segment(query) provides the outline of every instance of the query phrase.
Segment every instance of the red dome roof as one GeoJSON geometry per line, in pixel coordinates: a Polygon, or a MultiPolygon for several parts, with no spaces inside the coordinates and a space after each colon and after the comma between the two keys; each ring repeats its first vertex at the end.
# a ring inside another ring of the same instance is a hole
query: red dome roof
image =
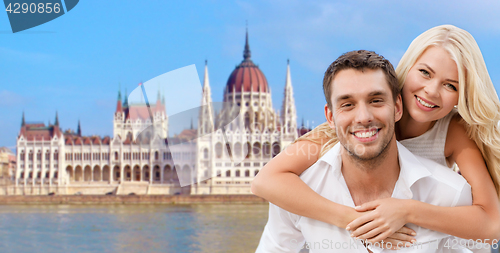
{"type": "Polygon", "coordinates": [[[267,81],[264,75],[257,65],[254,64],[251,59],[251,54],[248,43],[248,32],[246,36],[246,41],[244,53],[244,59],[233,71],[230,76],[227,82],[226,86],[226,90],[228,93],[232,93],[234,88],[234,92],[248,92],[252,91],[257,92],[268,92],[268,86],[267,81]]]}

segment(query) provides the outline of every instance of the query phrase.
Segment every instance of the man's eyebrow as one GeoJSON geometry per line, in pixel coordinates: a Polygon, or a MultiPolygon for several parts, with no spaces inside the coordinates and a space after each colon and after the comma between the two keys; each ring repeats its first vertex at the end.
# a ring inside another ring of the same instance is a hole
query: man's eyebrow
{"type": "Polygon", "coordinates": [[[345,95],[341,95],[336,97],[335,100],[337,101],[346,100],[352,98],[352,95],[346,94],[345,95]]]}
{"type": "Polygon", "coordinates": [[[375,91],[371,92],[367,95],[371,97],[376,96],[383,96],[387,95],[387,92],[380,90],[375,91]]]}

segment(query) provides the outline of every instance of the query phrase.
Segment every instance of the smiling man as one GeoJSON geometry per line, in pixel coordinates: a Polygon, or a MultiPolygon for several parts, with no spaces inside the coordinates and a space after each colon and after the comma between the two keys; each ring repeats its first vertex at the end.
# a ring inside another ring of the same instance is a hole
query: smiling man
{"type": "MultiPolygon", "coordinates": [[[[334,202],[353,207],[373,200],[390,197],[404,199],[413,199],[442,206],[472,205],[471,188],[462,177],[441,165],[426,159],[415,156],[396,141],[394,125],[402,116],[402,103],[397,80],[393,67],[385,58],[373,52],[361,50],[349,52],[341,56],[330,65],[325,74],[323,85],[326,100],[325,115],[330,126],[336,130],[339,142],[299,177],[322,196],[334,202]]],[[[380,248],[380,244],[363,244],[351,238],[349,231],[326,223],[290,213],[270,203],[269,219],[256,252],[298,252],[305,245],[311,253],[318,252],[383,252],[388,250],[380,248]]],[[[417,245],[403,249],[399,252],[469,252],[468,250],[449,246],[452,238],[448,235],[409,224],[416,232],[417,245]]]]}

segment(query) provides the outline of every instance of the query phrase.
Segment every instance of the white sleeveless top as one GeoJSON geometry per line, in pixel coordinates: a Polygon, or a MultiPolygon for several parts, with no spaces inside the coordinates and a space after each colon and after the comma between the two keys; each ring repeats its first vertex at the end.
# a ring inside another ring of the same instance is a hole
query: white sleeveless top
{"type": "Polygon", "coordinates": [[[448,166],[444,152],[449,123],[453,117],[457,112],[456,110],[452,110],[448,115],[436,121],[433,127],[423,134],[416,137],[403,140],[399,142],[414,154],[434,161],[447,167],[452,168],[454,165],[448,166]]]}

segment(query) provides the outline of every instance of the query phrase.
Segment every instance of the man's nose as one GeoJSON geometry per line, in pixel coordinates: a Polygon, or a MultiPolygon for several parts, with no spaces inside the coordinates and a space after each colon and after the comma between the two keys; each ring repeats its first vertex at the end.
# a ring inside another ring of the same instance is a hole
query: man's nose
{"type": "Polygon", "coordinates": [[[371,123],[373,119],[373,115],[370,109],[369,105],[368,105],[364,103],[359,103],[361,104],[358,104],[356,112],[356,117],[355,119],[356,123],[364,124],[371,123]]]}

